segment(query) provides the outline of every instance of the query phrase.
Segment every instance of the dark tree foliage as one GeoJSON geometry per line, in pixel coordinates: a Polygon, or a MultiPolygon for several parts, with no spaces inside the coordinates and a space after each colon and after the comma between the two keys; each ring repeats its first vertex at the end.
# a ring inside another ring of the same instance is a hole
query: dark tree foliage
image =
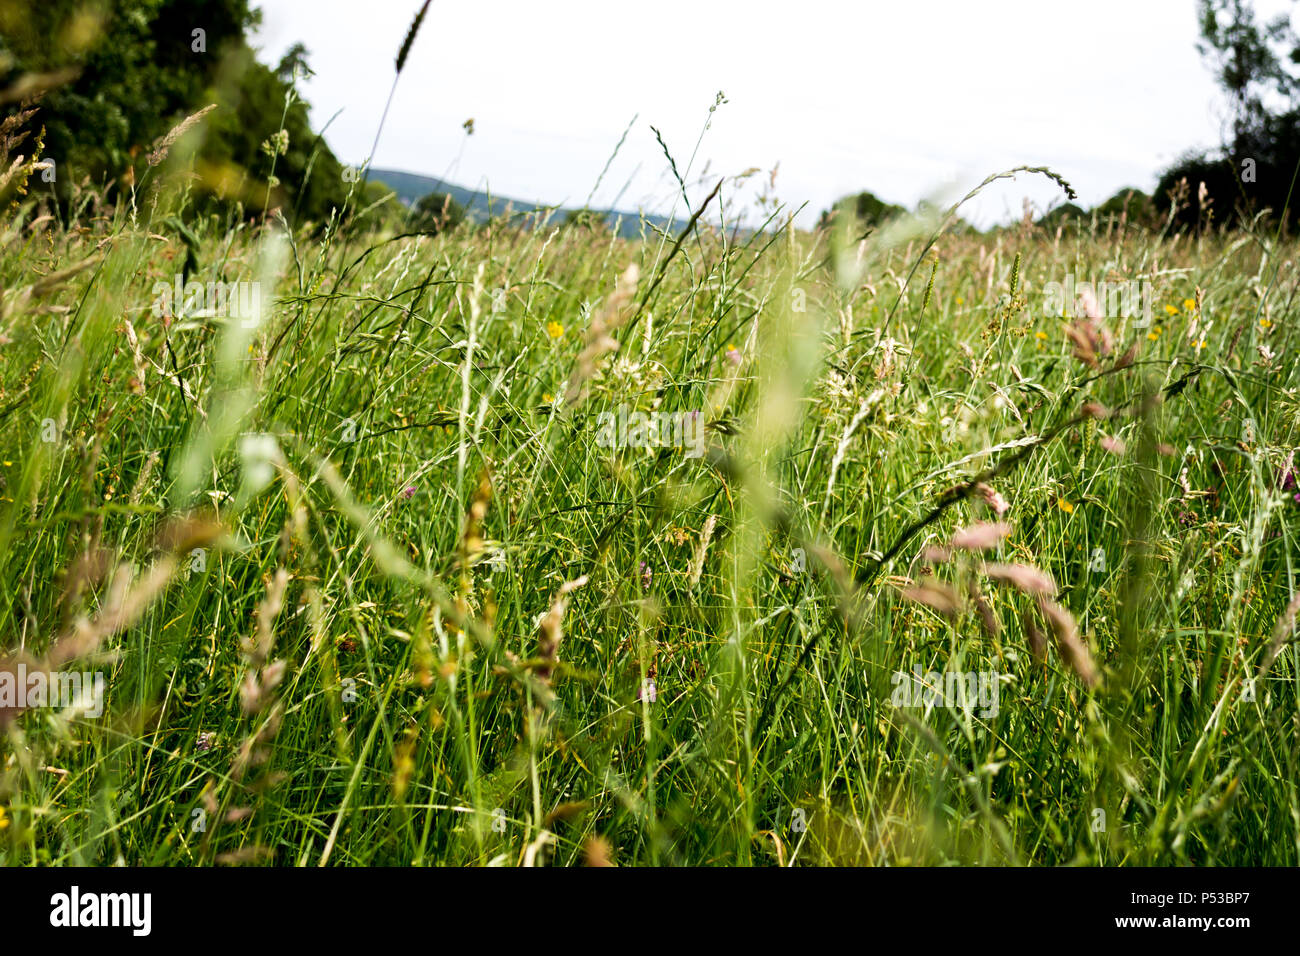
{"type": "Polygon", "coordinates": [[[1053,232],[1059,227],[1080,229],[1097,228],[1105,229],[1122,224],[1143,229],[1157,228],[1161,223],[1157,208],[1151,197],[1141,190],[1133,188],[1123,188],[1089,211],[1073,203],[1067,202],[1050,210],[1036,221],[1036,225],[1053,232]]]}
{"type": "Polygon", "coordinates": [[[871,229],[892,218],[907,213],[904,207],[883,201],[869,191],[865,191],[845,197],[837,201],[831,210],[822,213],[820,225],[825,226],[835,217],[852,216],[858,224],[858,230],[865,231],[871,229]]]}
{"type": "Polygon", "coordinates": [[[1186,154],[1161,177],[1154,198],[1163,214],[1173,210],[1177,225],[1202,227],[1240,222],[1267,208],[1293,225],[1300,217],[1292,190],[1300,160],[1300,109],[1294,105],[1298,84],[1294,69],[1300,62],[1300,41],[1285,15],[1261,24],[1248,0],[1200,0],[1201,40],[1198,46],[1228,98],[1231,109],[1221,151],[1186,154]]]}
{"type": "Polygon", "coordinates": [[[1089,215],[1082,207],[1070,202],[1066,202],[1051,209],[1037,220],[1037,225],[1049,230],[1054,230],[1060,226],[1072,224],[1077,225],[1087,220],[1089,215]]]}
{"type": "Polygon", "coordinates": [[[434,192],[421,197],[413,206],[409,217],[408,228],[412,231],[438,234],[454,228],[465,220],[465,209],[448,194],[434,192]]]}
{"type": "Polygon", "coordinates": [[[1126,188],[1118,191],[1094,209],[1100,223],[1110,220],[1121,221],[1144,227],[1152,227],[1158,225],[1159,215],[1152,197],[1141,190],[1133,188],[1126,188]]]}
{"type": "Polygon", "coordinates": [[[66,200],[72,185],[87,179],[94,185],[107,185],[111,199],[144,175],[151,146],[187,116],[213,102],[219,107],[204,118],[196,160],[208,189],[195,203],[201,211],[238,199],[259,207],[266,199],[273,158],[263,146],[283,127],[289,134],[286,152],[274,157],[274,175],[280,184],[269,192],[270,202],[291,218],[321,221],[342,205],[346,190],[339,162],[310,128],[306,104],[298,99],[285,106],[295,72],[306,68],[306,50],[296,45],[275,70],[257,62],[246,36],[260,21],[247,0],[109,0],[96,4],[78,0],[12,0],[0,4],[0,88],[7,88],[26,75],[71,72],[42,97],[36,119],[46,129],[44,155],[57,163],[56,196],[66,200]]]}

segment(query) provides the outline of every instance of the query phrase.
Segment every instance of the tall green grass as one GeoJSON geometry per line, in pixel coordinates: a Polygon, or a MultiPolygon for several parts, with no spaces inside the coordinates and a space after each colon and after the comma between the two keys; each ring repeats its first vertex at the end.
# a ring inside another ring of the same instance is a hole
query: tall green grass
{"type": "Polygon", "coordinates": [[[165,225],[186,199],[170,180],[132,223],[125,210],[88,232],[14,213],[0,248],[0,648],[107,674],[109,707],[101,718],[35,707],[9,721],[0,740],[0,860],[7,864],[867,864],[1297,864],[1297,671],[1289,619],[1300,489],[1284,485],[1297,440],[1294,243],[1259,234],[1153,235],[1110,221],[1077,232],[934,236],[937,223],[899,223],[861,239],[795,231],[782,219],[753,234],[709,226],[634,241],[547,219],[464,227],[437,237],[319,234],[200,221],[187,238],[165,225]],[[1047,571],[1102,676],[1090,690],[1054,645],[1040,661],[1030,652],[1028,596],[983,579],[975,555],[927,564],[922,552],[990,514],[966,482],[979,477],[1006,499],[1011,533],[988,557],[1047,571]],[[1149,278],[1156,291],[1156,326],[1106,318],[1116,344],[1094,367],[1076,358],[1062,318],[1043,314],[1043,286],[1070,273],[1084,280],[1149,278]],[[250,316],[152,315],[155,282],[172,284],[189,250],[195,281],[262,281],[262,310],[250,316]],[[998,673],[999,712],[891,706],[891,675],[914,670],[998,673]],[[709,449],[598,447],[599,415],[619,407],[704,415],[709,449]],[[962,604],[944,615],[902,593],[933,578],[962,583],[962,604]],[[618,347],[602,347],[590,330],[598,320],[618,347]]]}

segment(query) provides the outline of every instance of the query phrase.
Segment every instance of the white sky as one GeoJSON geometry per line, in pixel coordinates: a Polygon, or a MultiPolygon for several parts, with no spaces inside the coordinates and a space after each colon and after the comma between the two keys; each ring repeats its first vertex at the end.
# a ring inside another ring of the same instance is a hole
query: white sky
{"type": "MultiPolygon", "coordinates": [[[[581,205],[634,113],[640,116],[593,204],[610,205],[631,179],[618,207],[666,213],[674,200],[673,180],[650,126],[658,126],[689,184],[711,162],[708,187],[691,189],[693,203],[722,175],[780,163],[775,195],[793,205],[807,200],[806,225],[839,196],[862,189],[911,207],[919,198],[971,187],[988,174],[1019,164],[1050,165],[1074,184],[1084,204],[1094,204],[1126,185],[1152,190],[1160,169],[1186,149],[1218,143],[1224,102],[1196,49],[1195,0],[785,0],[667,0],[634,4],[613,0],[434,0],[402,75],[373,165],[422,173],[522,200],[581,205]],[[689,175],[685,170],[715,95],[726,92],[689,175]],[[476,133],[467,139],[460,125],[472,116],[476,133]]],[[[341,109],[325,137],[342,162],[360,164],[370,148],[393,76],[395,57],[419,0],[262,0],[264,24],[254,42],[271,65],[297,40],[307,45],[315,75],[302,87],[317,128],[341,109]]],[[[1042,208],[1062,194],[1044,179],[1026,175],[985,192],[965,213],[978,226],[1019,216],[1026,194],[1042,208]]],[[[760,177],[744,189],[751,198],[760,177]]]]}

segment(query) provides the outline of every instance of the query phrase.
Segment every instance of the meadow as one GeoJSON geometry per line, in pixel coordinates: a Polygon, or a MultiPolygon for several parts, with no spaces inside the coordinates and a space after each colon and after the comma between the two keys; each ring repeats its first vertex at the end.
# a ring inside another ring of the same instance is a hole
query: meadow
{"type": "Polygon", "coordinates": [[[103,672],[105,713],[90,717],[85,701],[0,710],[0,864],[135,865],[1294,865],[1300,862],[1295,567],[1300,491],[1296,486],[1295,243],[1261,222],[1245,230],[1153,231],[1114,217],[1048,231],[1027,222],[979,235],[939,216],[908,216],[870,231],[796,229],[782,210],[760,230],[733,230],[711,209],[636,238],[539,214],[416,236],[367,231],[363,215],[304,231],[266,214],[184,220],[190,183],[160,165],[158,178],[110,207],[88,193],[75,223],[18,203],[0,226],[0,655],[14,668],[103,672]],[[1044,289],[1065,281],[1150,283],[1152,315],[1118,315],[1089,296],[1048,311],[1044,289]]]}

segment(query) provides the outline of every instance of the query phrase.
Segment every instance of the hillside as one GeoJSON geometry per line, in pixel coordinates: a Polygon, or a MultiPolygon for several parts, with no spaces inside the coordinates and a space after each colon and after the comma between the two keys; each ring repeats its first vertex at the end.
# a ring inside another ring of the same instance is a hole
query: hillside
{"type": "MultiPolygon", "coordinates": [[[[383,183],[392,188],[404,204],[409,205],[425,195],[435,192],[450,194],[455,201],[465,208],[472,219],[483,221],[493,215],[500,215],[508,208],[517,213],[527,213],[550,208],[557,208],[557,219],[562,221],[569,207],[554,207],[490,193],[485,189],[471,189],[437,178],[410,172],[373,167],[370,172],[371,180],[383,183]]],[[[623,238],[638,238],[641,234],[642,222],[656,229],[666,229],[673,224],[667,217],[630,211],[604,209],[596,210],[623,238]]],[[[679,215],[675,221],[677,229],[684,223],[686,216],[679,215]]]]}

